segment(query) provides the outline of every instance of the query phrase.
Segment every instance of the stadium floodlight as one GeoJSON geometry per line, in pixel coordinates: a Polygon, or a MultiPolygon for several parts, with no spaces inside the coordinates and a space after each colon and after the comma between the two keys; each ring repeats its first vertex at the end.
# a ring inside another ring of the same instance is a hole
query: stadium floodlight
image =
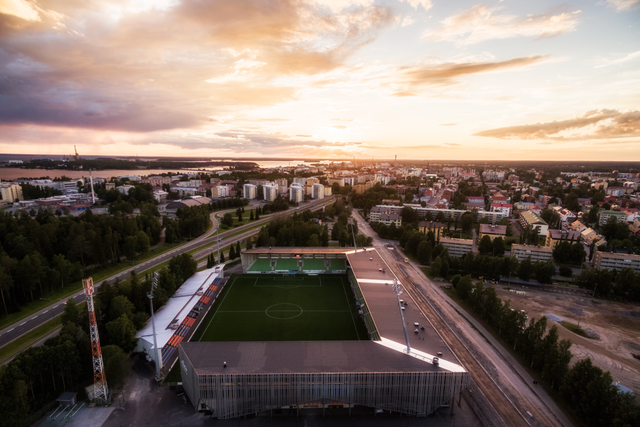
{"type": "Polygon", "coordinates": [[[150,291],[147,295],[150,300],[151,321],[152,325],[153,334],[154,348],[156,364],[156,379],[161,379],[160,373],[162,360],[160,350],[157,345],[155,322],[153,306],[153,291],[158,285],[159,272],[157,271],[153,273],[152,285],[150,291]]]}
{"type": "Polygon", "coordinates": [[[407,346],[407,354],[410,354],[410,345],[409,341],[405,322],[401,303],[399,298],[402,293],[399,286],[399,283],[396,277],[394,280],[392,288],[393,292],[396,294],[400,311],[402,324],[404,332],[406,342],[407,346]]]}

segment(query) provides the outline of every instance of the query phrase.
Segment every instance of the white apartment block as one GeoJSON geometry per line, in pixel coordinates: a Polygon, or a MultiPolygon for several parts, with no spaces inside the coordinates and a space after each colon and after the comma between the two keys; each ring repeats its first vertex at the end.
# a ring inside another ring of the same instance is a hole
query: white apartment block
{"type": "Polygon", "coordinates": [[[0,183],[0,195],[2,200],[8,203],[12,203],[16,201],[23,200],[23,194],[21,185],[10,183],[0,183]]]}
{"type": "Polygon", "coordinates": [[[225,185],[221,186],[217,186],[211,189],[211,194],[212,198],[216,198],[229,197],[229,188],[225,185]]]}
{"type": "Polygon", "coordinates": [[[251,184],[244,184],[243,187],[243,197],[246,199],[255,199],[257,195],[257,188],[255,185],[251,184]]]}
{"type": "Polygon", "coordinates": [[[609,253],[610,252],[595,251],[593,258],[593,266],[599,270],[606,268],[610,270],[617,270],[619,271],[625,268],[632,268],[636,274],[640,271],[640,255],[631,254],[609,253]]]}
{"type": "Polygon", "coordinates": [[[323,184],[316,183],[312,185],[312,193],[311,195],[312,199],[323,199],[325,196],[325,188],[323,184]]]}
{"type": "Polygon", "coordinates": [[[535,245],[530,245],[512,244],[511,256],[516,257],[520,262],[530,257],[532,262],[541,261],[546,261],[551,259],[553,250],[549,247],[543,247],[535,245]]]}
{"type": "Polygon", "coordinates": [[[449,255],[453,257],[462,257],[473,250],[473,241],[474,240],[443,237],[440,240],[440,244],[447,248],[449,255]]]}
{"type": "Polygon", "coordinates": [[[289,189],[289,197],[290,201],[298,202],[298,203],[303,201],[304,199],[304,187],[303,187],[299,185],[292,185],[289,189]]]}
{"type": "MultiPolygon", "coordinates": [[[[460,220],[465,213],[469,213],[472,211],[451,209],[439,209],[427,207],[423,207],[415,204],[406,204],[404,205],[416,210],[420,219],[425,219],[427,211],[431,213],[433,220],[440,211],[444,214],[445,220],[449,218],[460,220]]],[[[379,222],[379,215],[383,213],[391,213],[400,214],[404,206],[377,205],[372,208],[369,214],[370,222],[379,222]]],[[[495,224],[505,217],[502,212],[492,212],[481,210],[477,212],[478,216],[478,220],[487,217],[490,223],[495,224]]]]}
{"type": "Polygon", "coordinates": [[[263,190],[264,200],[272,202],[273,201],[277,198],[278,194],[278,186],[274,185],[267,185],[263,187],[263,190]]]}

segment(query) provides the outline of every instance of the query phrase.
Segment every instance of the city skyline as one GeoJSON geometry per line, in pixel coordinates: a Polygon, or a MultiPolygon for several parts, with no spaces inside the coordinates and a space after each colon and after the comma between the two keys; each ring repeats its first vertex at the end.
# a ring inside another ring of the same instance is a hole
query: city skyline
{"type": "Polygon", "coordinates": [[[487,160],[640,160],[640,0],[608,0],[569,3],[549,1],[522,4],[507,0],[479,2],[339,0],[207,2],[169,0],[99,1],[88,2],[11,0],[0,4],[2,99],[0,106],[0,153],[69,154],[74,143],[86,155],[197,156],[210,157],[375,158],[487,160]]]}

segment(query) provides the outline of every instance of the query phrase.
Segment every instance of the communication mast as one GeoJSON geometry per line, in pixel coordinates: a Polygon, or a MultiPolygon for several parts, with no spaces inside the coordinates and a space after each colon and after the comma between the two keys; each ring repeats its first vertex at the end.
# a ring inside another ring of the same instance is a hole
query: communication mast
{"type": "Polygon", "coordinates": [[[76,145],[74,145],[75,155],[75,161],[79,161],[80,160],[79,155],[77,151],[76,145]]]}
{"type": "Polygon", "coordinates": [[[98,329],[95,315],[93,297],[94,289],[92,277],[83,280],[83,286],[89,314],[90,329],[91,347],[93,360],[94,382],[94,390],[93,397],[94,401],[101,403],[108,403],[108,388],[104,372],[104,368],[99,339],[98,329]]]}

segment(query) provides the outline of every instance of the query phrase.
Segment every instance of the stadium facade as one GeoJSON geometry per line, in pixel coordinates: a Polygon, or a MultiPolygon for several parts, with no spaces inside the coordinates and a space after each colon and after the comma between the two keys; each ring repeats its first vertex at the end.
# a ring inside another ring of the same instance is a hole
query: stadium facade
{"type": "Polygon", "coordinates": [[[347,248],[259,248],[241,253],[244,273],[271,274],[282,272],[289,274],[315,274],[347,271],[350,284],[371,338],[367,341],[277,341],[255,342],[183,342],[178,345],[182,383],[186,393],[197,410],[211,410],[217,418],[228,419],[283,408],[297,409],[311,407],[348,407],[359,405],[417,416],[426,416],[440,407],[452,403],[455,396],[468,386],[469,375],[428,320],[414,304],[403,305],[404,320],[411,326],[408,351],[398,298],[391,290],[395,277],[376,249],[355,250],[347,248]]]}

